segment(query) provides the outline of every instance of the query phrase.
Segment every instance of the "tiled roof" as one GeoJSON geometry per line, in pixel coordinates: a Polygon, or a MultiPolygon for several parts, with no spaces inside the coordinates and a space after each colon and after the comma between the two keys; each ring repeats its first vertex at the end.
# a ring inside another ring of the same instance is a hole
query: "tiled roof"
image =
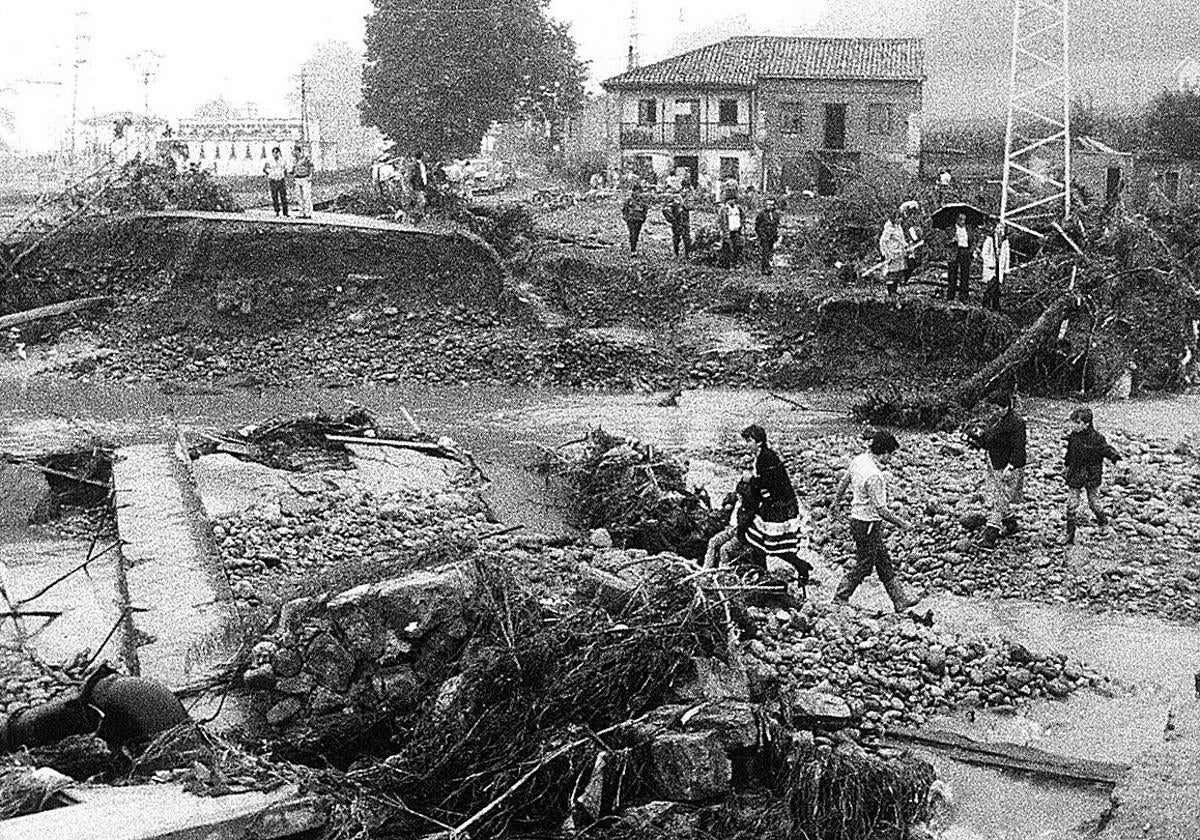
{"type": "Polygon", "coordinates": [[[602,86],[612,89],[649,86],[707,86],[754,87],[760,78],[890,80],[921,81],[925,78],[923,45],[921,39],[853,39],[753,36],[739,36],[632,70],[604,81],[602,86]]]}

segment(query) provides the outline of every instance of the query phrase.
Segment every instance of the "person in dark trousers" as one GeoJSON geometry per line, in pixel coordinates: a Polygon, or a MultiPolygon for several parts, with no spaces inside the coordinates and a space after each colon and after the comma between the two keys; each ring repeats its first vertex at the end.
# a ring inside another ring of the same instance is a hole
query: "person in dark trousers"
{"type": "Polygon", "coordinates": [[[774,249],[779,237],[780,214],[773,198],[766,198],[764,209],[757,214],[755,222],[755,231],[760,251],[760,272],[766,276],[772,274],[772,260],[774,253],[774,249]]]}
{"type": "Polygon", "coordinates": [[[641,184],[636,182],[632,187],[630,195],[622,207],[622,215],[627,225],[629,233],[630,253],[636,254],[641,230],[646,220],[648,211],[648,203],[643,194],[641,184]]]}
{"type": "Polygon", "coordinates": [[[900,447],[893,433],[880,430],[872,433],[867,451],[853,458],[839,483],[832,505],[832,512],[836,514],[847,490],[851,492],[850,531],[855,547],[855,565],[839,584],[833,600],[835,604],[845,605],[861,583],[874,569],[898,613],[917,605],[919,599],[908,596],[897,576],[884,540],[884,522],[908,531],[913,526],[890,511],[885,478],[881,468],[900,447]]]}
{"type": "Polygon", "coordinates": [[[907,285],[913,276],[920,268],[922,261],[921,249],[924,245],[924,233],[922,227],[919,202],[913,200],[909,200],[902,203],[899,208],[899,222],[902,228],[906,245],[906,263],[903,273],[903,284],[907,285]]]}
{"type": "Polygon", "coordinates": [[[1074,410],[1069,417],[1071,432],[1066,436],[1065,478],[1068,489],[1068,498],[1066,512],[1066,531],[1062,541],[1064,545],[1074,544],[1076,534],[1077,514],[1082,495],[1086,493],[1088,504],[1100,528],[1107,531],[1108,517],[1100,506],[1099,491],[1102,482],[1104,460],[1116,463],[1122,457],[1094,427],[1093,411],[1087,407],[1081,407],[1074,410]]]}
{"type": "Polygon", "coordinates": [[[424,151],[418,151],[409,169],[408,177],[412,198],[411,213],[414,221],[420,221],[423,217],[428,198],[427,194],[430,184],[429,172],[425,160],[425,155],[424,151]]]}
{"type": "Polygon", "coordinates": [[[768,447],[766,431],[758,425],[750,425],[742,431],[742,439],[749,445],[754,458],[750,491],[754,515],[745,517],[739,522],[738,539],[752,549],[757,567],[765,570],[768,557],[774,557],[791,565],[797,572],[799,586],[803,588],[809,581],[812,566],[798,557],[800,518],[797,497],[786,467],[778,455],[768,447]]]}
{"type": "Polygon", "coordinates": [[[957,217],[954,229],[950,232],[946,300],[953,301],[956,297],[963,302],[967,302],[969,293],[969,279],[975,241],[972,229],[968,227],[966,214],[960,213],[957,217]]]}
{"type": "Polygon", "coordinates": [[[745,210],[738,202],[735,194],[729,192],[718,211],[717,225],[722,240],[720,264],[724,268],[730,268],[740,262],[744,238],[745,219],[746,215],[745,210]]]}
{"type": "Polygon", "coordinates": [[[271,157],[264,163],[263,172],[267,176],[270,193],[275,215],[287,217],[289,213],[286,180],[288,172],[288,163],[282,154],[280,147],[276,146],[272,150],[271,157]]]}
{"type": "Polygon", "coordinates": [[[1017,532],[1019,525],[1011,506],[1023,499],[1024,473],[1027,462],[1027,425],[1018,408],[1016,395],[1008,390],[993,397],[991,401],[1003,410],[985,426],[968,428],[967,435],[969,442],[987,454],[988,519],[978,545],[985,550],[994,549],[1000,536],[1007,536],[1017,532]]]}
{"type": "Polygon", "coordinates": [[[664,218],[671,227],[673,248],[676,257],[680,256],[681,244],[685,258],[691,255],[690,210],[677,193],[664,208],[663,213],[664,218]]]}

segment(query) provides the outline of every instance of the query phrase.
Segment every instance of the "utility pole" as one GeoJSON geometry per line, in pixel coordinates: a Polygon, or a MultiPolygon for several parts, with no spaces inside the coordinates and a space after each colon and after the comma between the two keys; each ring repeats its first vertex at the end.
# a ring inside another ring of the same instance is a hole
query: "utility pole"
{"type": "Polygon", "coordinates": [[[1031,228],[1036,219],[1050,217],[1054,221],[1071,215],[1071,169],[1070,0],[1014,0],[1009,89],[1000,219],[1003,225],[1042,236],[1031,228]]]}
{"type": "Polygon", "coordinates": [[[629,37],[627,68],[629,71],[635,69],[640,63],[639,53],[638,8],[637,0],[630,0],[629,37]]]}
{"type": "Polygon", "coordinates": [[[88,25],[88,13],[86,8],[81,7],[75,11],[75,34],[73,68],[71,111],[69,132],[70,138],[70,149],[69,158],[72,165],[76,162],[77,154],[77,117],[81,67],[88,62],[85,52],[90,40],[90,36],[87,31],[88,25]]]}
{"type": "Polygon", "coordinates": [[[308,118],[306,73],[302,68],[300,76],[301,108],[301,142],[307,145],[308,137],[308,118]]]}

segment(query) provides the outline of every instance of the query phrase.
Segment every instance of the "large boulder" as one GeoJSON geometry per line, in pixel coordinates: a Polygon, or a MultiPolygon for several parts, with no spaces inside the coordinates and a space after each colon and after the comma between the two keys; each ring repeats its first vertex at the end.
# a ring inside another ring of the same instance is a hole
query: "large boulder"
{"type": "Polygon", "coordinates": [[[650,750],[652,778],[658,795],[667,800],[683,802],[702,802],[717,798],[730,792],[732,780],[732,765],[718,736],[714,731],[663,735],[652,742],[650,750]]]}

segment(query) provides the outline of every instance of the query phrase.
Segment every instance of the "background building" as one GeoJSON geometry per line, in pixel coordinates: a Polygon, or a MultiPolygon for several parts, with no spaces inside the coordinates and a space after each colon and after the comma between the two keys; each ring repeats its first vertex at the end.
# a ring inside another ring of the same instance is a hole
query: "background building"
{"type": "Polygon", "coordinates": [[[845,39],[749,36],[732,38],[619,75],[602,83],[616,98],[620,163],[660,176],[685,166],[694,182],[705,185],[731,180],[775,191],[809,189],[829,195],[841,181],[871,162],[897,165],[915,173],[920,159],[924,70],[923,48],[920,39],[845,39]]]}
{"type": "Polygon", "coordinates": [[[264,164],[275,146],[279,146],[290,161],[292,149],[299,145],[308,145],[316,170],[331,170],[337,167],[336,151],[333,144],[321,142],[318,125],[310,122],[305,131],[304,122],[298,117],[267,118],[242,117],[237,118],[181,120],[173,136],[158,140],[161,151],[171,151],[181,165],[196,165],[219,176],[261,175],[264,164]]]}

